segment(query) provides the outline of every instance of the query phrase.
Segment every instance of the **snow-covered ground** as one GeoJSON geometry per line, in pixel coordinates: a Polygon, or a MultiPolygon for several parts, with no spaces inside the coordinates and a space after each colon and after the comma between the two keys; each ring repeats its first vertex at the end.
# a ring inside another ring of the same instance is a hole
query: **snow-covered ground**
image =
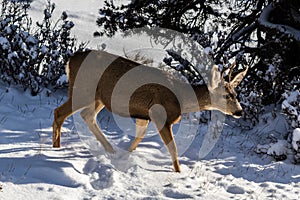
{"type": "MultiPolygon", "coordinates": [[[[81,129],[76,128],[73,118],[68,119],[64,125],[62,136],[62,147],[58,149],[52,149],[52,130],[53,110],[67,99],[67,91],[61,91],[54,93],[48,98],[44,92],[35,98],[15,87],[7,87],[0,82],[0,199],[8,200],[17,199],[108,199],[300,199],[300,166],[292,164],[290,156],[286,161],[275,162],[273,158],[265,154],[257,154],[257,145],[268,141],[268,136],[283,139],[280,133],[287,131],[284,118],[279,113],[274,120],[271,113],[265,114],[264,119],[257,127],[251,130],[242,129],[229,119],[227,120],[222,133],[213,150],[203,159],[198,159],[199,150],[208,126],[202,122],[192,143],[186,151],[180,153],[181,173],[174,173],[170,159],[158,135],[151,126],[147,131],[147,136],[134,152],[130,153],[125,151],[132,141],[133,137],[129,132],[134,132],[131,126],[124,132],[118,129],[112,118],[111,114],[104,110],[98,115],[98,121],[111,142],[116,145],[117,153],[113,155],[106,155],[101,146],[98,151],[81,140],[78,134],[81,129]]],[[[96,29],[95,20],[102,1],[98,0],[81,1],[77,0],[55,0],[58,14],[63,10],[67,10],[75,25],[74,33],[82,40],[92,40],[92,34],[96,29]]],[[[44,0],[33,1],[32,15],[38,18],[43,6],[44,0]]],[[[280,144],[265,147],[275,151],[280,144]]],[[[89,44],[94,48],[98,44],[89,44]]],[[[90,134],[90,139],[94,137],[90,134]]]]}

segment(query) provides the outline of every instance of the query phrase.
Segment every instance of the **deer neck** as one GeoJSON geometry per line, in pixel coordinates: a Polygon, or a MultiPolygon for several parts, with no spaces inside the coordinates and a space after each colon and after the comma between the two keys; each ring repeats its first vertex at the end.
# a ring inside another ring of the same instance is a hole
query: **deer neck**
{"type": "Polygon", "coordinates": [[[209,91],[206,85],[195,85],[197,86],[192,86],[192,88],[194,92],[193,97],[191,97],[191,94],[185,94],[183,100],[183,105],[182,112],[184,113],[193,112],[197,112],[203,110],[208,110],[210,106],[211,103],[209,91]],[[196,100],[195,98],[196,96],[196,100]]]}

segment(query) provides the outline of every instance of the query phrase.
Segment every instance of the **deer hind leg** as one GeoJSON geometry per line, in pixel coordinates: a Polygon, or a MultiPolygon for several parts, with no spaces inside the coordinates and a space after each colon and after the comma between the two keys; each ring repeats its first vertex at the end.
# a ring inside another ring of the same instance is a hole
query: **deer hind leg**
{"type": "Polygon", "coordinates": [[[130,153],[131,152],[136,149],[136,148],[140,142],[141,142],[145,135],[147,127],[149,123],[149,120],[140,119],[136,119],[136,136],[132,144],[129,149],[130,153]]]}
{"type": "MultiPolygon", "coordinates": [[[[72,101],[70,97],[66,102],[59,107],[54,110],[54,117],[53,128],[53,132],[52,137],[53,147],[57,148],[61,147],[60,146],[61,128],[66,118],[78,110],[73,110],[72,105],[72,101]]],[[[79,107],[78,109],[80,109],[79,107]]]]}
{"type": "Polygon", "coordinates": [[[107,140],[101,129],[99,127],[96,120],[97,114],[104,108],[104,104],[100,101],[96,101],[96,102],[92,104],[88,107],[83,110],[80,114],[88,126],[90,130],[95,136],[97,140],[101,143],[107,152],[111,153],[115,153],[114,149],[113,148],[109,142],[107,140]]]}
{"type": "Polygon", "coordinates": [[[181,172],[180,167],[178,159],[178,154],[176,144],[174,138],[173,139],[172,126],[170,125],[164,125],[164,127],[160,130],[159,131],[161,137],[168,150],[170,155],[171,155],[172,160],[174,169],[177,172],[181,172]]]}

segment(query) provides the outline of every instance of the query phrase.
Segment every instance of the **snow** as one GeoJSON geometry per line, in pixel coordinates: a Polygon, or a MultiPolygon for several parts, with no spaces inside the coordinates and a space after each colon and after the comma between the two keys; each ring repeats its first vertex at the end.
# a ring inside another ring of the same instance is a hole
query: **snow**
{"type": "Polygon", "coordinates": [[[46,52],[47,54],[48,49],[44,44],[41,48],[41,52],[45,54],[46,52]]]}
{"type": "Polygon", "coordinates": [[[32,36],[28,36],[26,39],[26,43],[30,43],[35,44],[37,41],[37,39],[32,36]]]}
{"type": "Polygon", "coordinates": [[[13,52],[8,54],[8,58],[11,59],[15,58],[13,57],[18,57],[18,55],[16,51],[13,52]]]}
{"type": "Polygon", "coordinates": [[[277,142],[272,144],[268,150],[267,153],[269,155],[285,155],[287,152],[288,144],[286,140],[278,140],[277,142]]]}
{"type": "Polygon", "coordinates": [[[0,37],[0,44],[2,49],[5,50],[9,48],[9,42],[6,38],[2,37],[0,37]]]}
{"type": "Polygon", "coordinates": [[[270,22],[270,13],[273,11],[274,7],[274,2],[264,8],[262,12],[258,21],[261,26],[266,27],[285,34],[291,37],[292,37],[299,42],[300,40],[300,31],[290,26],[282,24],[275,24],[270,22]]]}
{"type": "Polygon", "coordinates": [[[297,151],[298,151],[300,142],[300,128],[295,128],[297,129],[294,129],[293,133],[292,144],[293,148],[297,151]]]}
{"type": "Polygon", "coordinates": [[[288,94],[286,93],[285,92],[284,96],[287,100],[287,102],[296,102],[298,100],[298,96],[300,96],[300,92],[296,90],[288,94]]]}
{"type": "Polygon", "coordinates": [[[57,84],[60,85],[61,85],[68,82],[68,78],[67,75],[63,74],[65,75],[63,75],[57,80],[57,84]]]}
{"type": "Polygon", "coordinates": [[[296,91],[288,92],[284,93],[283,96],[285,99],[282,103],[282,110],[286,112],[291,116],[289,120],[290,120],[291,125],[293,128],[297,128],[299,126],[300,122],[300,116],[299,105],[300,93],[298,90],[294,90],[296,91]]]}
{"type": "MultiPolygon", "coordinates": [[[[105,154],[102,145],[92,146],[95,142],[93,134],[86,131],[87,140],[78,137],[83,135],[77,127],[75,117],[67,119],[62,129],[62,147],[58,149],[52,148],[52,130],[53,110],[67,99],[67,91],[58,91],[48,96],[46,91],[34,98],[19,88],[12,86],[8,87],[0,82],[0,199],[6,200],[19,199],[71,199],[180,199],[300,199],[300,168],[289,159],[277,162],[270,156],[255,153],[255,148],[272,133],[278,138],[278,142],[269,147],[267,151],[280,153],[286,146],[286,141],[278,137],[287,131],[285,124],[284,117],[278,113],[275,119],[269,117],[268,123],[262,122],[253,129],[249,130],[239,127],[229,118],[225,121],[222,133],[217,135],[218,139],[212,150],[204,158],[198,159],[200,149],[208,128],[206,123],[185,128],[184,134],[178,135],[179,124],[174,126],[174,132],[179,151],[179,159],[182,169],[181,173],[173,173],[171,160],[152,124],[147,130],[146,137],[132,154],[127,151],[133,139],[134,127],[130,127],[122,131],[116,125],[111,114],[104,109],[98,116],[98,120],[104,132],[117,151],[114,155],[105,154]],[[196,135],[190,135],[190,129],[197,129],[196,135]],[[94,141],[91,145],[86,141],[94,141]]],[[[74,34],[78,35],[84,41],[92,39],[92,34],[96,27],[95,22],[97,11],[103,1],[97,0],[82,1],[76,0],[55,0],[57,11],[53,14],[59,16],[62,10],[66,10],[75,25],[74,34]]],[[[40,0],[35,0],[33,4],[32,14],[38,17],[46,1],[40,0]]],[[[293,141],[300,141],[300,129],[295,129],[293,136],[293,141]]],[[[98,39],[98,43],[91,43],[91,48],[101,44],[98,39]]],[[[200,113],[195,113],[195,117],[200,117],[200,113]]]]}

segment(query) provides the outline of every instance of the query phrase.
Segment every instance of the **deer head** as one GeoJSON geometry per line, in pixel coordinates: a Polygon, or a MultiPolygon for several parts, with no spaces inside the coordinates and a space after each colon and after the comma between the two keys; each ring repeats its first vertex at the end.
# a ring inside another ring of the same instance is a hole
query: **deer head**
{"type": "Polygon", "coordinates": [[[215,64],[212,68],[211,73],[211,80],[208,85],[208,89],[210,94],[211,100],[211,110],[218,110],[226,114],[231,115],[236,118],[238,118],[242,116],[243,112],[242,108],[239,102],[238,103],[237,95],[235,91],[235,89],[243,79],[245,76],[247,72],[248,68],[248,66],[241,72],[237,74],[234,78],[230,77],[232,76],[232,71],[235,65],[235,63],[233,63],[229,69],[228,77],[229,75],[229,82],[225,81],[223,76],[226,70],[221,74],[218,68],[215,64]]]}

